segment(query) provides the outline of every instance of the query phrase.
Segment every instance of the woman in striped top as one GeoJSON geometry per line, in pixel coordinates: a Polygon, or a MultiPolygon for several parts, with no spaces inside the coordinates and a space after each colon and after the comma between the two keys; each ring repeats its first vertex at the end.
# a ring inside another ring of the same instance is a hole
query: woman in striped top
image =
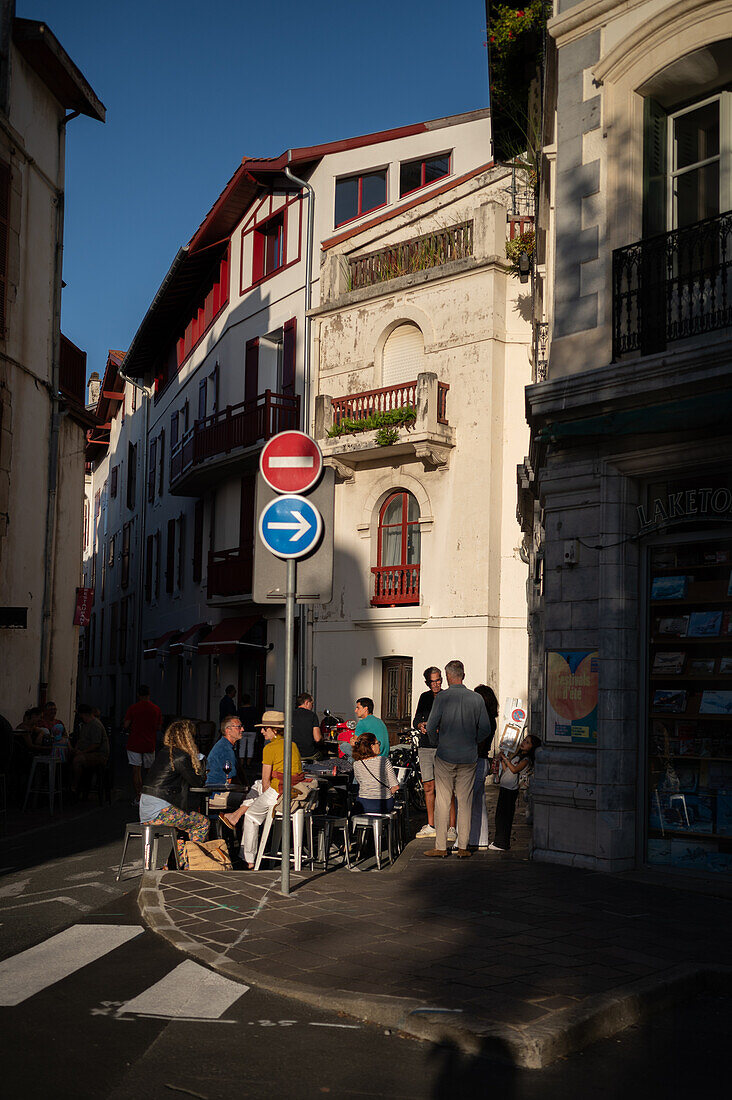
{"type": "Polygon", "coordinates": [[[373,733],[367,732],[360,735],[353,743],[353,777],[359,788],[358,800],[361,807],[361,812],[370,813],[389,813],[394,807],[394,796],[399,789],[398,782],[389,758],[380,755],[380,743],[373,733]]]}

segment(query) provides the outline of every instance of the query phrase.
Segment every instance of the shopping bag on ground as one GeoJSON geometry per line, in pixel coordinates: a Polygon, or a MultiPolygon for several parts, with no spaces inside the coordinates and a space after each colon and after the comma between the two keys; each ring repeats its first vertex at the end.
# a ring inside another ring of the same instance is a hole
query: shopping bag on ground
{"type": "Polygon", "coordinates": [[[184,856],[187,861],[189,870],[200,871],[209,871],[213,870],[226,871],[232,870],[232,862],[224,839],[203,842],[191,841],[184,842],[184,856]]]}

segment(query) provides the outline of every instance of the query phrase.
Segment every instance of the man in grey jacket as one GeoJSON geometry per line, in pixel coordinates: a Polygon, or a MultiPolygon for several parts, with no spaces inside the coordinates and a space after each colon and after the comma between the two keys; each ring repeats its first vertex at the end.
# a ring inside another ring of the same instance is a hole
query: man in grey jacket
{"type": "Polygon", "coordinates": [[[454,793],[458,803],[457,825],[458,837],[457,858],[467,858],[472,854],[468,849],[470,829],[473,787],[477,760],[477,743],[492,735],[486,707],[481,697],[464,686],[465,671],[461,661],[452,660],[445,667],[448,688],[435,696],[426,728],[427,737],[437,749],[434,763],[435,779],[435,813],[436,847],[424,853],[427,857],[446,858],[449,808],[454,793]]]}

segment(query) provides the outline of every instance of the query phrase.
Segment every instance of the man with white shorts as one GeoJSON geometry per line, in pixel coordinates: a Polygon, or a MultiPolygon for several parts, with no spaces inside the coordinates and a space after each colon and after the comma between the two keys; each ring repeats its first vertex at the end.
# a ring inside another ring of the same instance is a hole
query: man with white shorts
{"type": "Polygon", "coordinates": [[[128,708],[123,724],[123,730],[128,731],[127,750],[128,761],[131,766],[135,795],[134,804],[139,804],[143,783],[143,769],[149,769],[154,762],[157,738],[163,722],[161,709],[150,700],[150,687],[145,684],[139,684],[137,702],[128,708]]]}

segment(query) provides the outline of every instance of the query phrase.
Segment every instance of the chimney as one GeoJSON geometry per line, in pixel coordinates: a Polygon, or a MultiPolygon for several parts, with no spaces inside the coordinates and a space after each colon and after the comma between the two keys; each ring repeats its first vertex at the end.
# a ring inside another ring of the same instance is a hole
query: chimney
{"type": "Polygon", "coordinates": [[[92,408],[96,407],[99,397],[101,388],[101,384],[98,372],[94,371],[90,376],[88,384],[88,395],[87,408],[92,408]]]}

